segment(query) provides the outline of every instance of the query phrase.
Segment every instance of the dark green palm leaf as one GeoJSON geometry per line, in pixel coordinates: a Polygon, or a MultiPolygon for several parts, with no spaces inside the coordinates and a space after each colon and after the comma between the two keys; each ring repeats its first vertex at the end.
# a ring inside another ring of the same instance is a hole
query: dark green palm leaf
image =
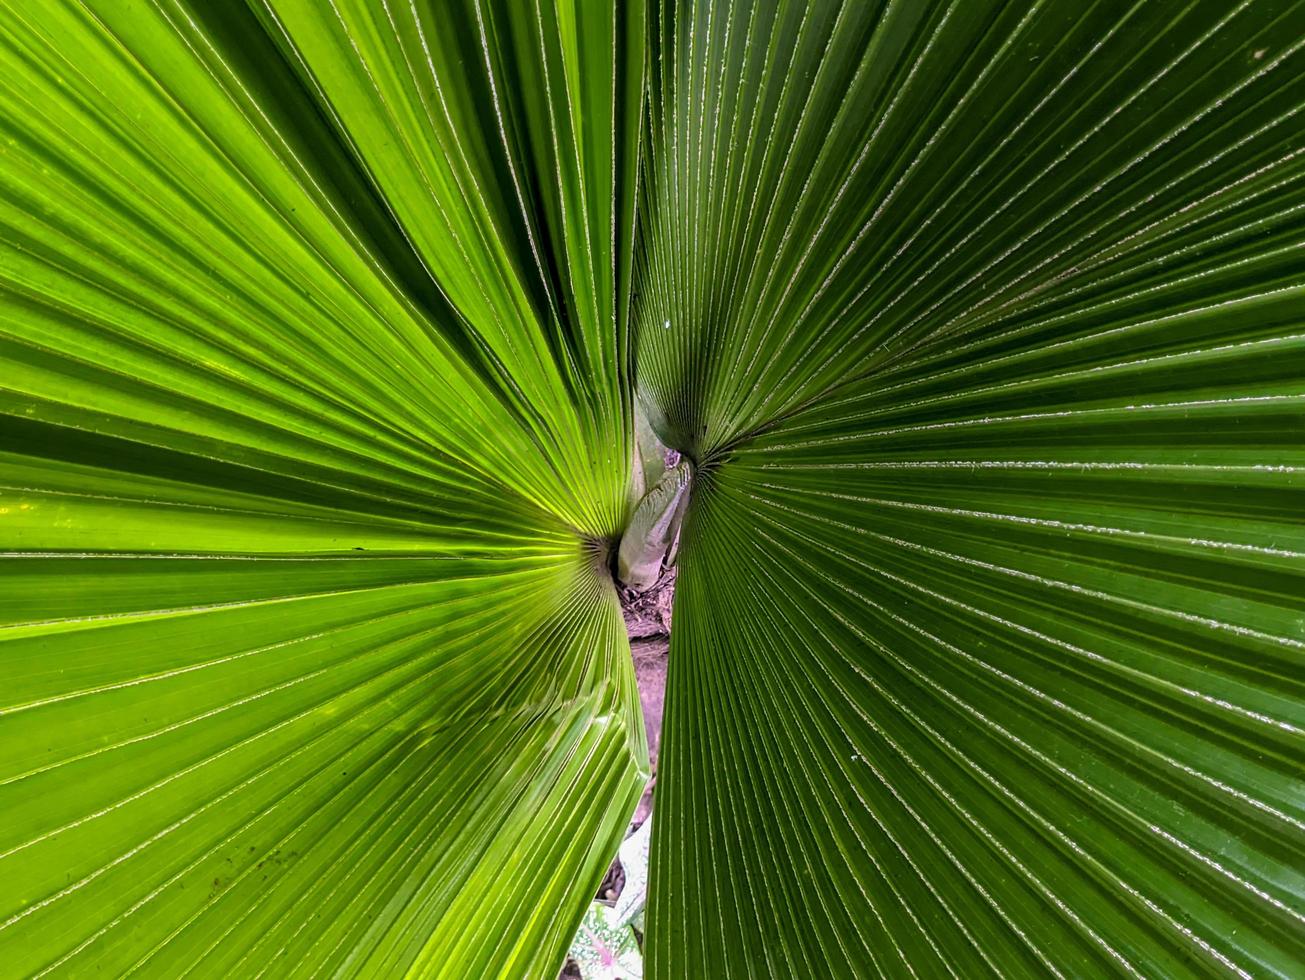
{"type": "Polygon", "coordinates": [[[1305,5],[1288,2],[771,0],[634,4],[260,0],[0,1],[0,916],[0,974],[553,976],[645,783],[648,753],[609,560],[650,457],[634,403],[692,464],[656,805],[647,953],[654,978],[1044,975],[1299,975],[1305,961],[1305,167],[1305,5]]]}
{"type": "Polygon", "coordinates": [[[655,837],[650,935],[653,977],[1086,974],[1298,974],[1305,962],[1305,707],[1305,363],[1302,246],[1305,242],[1305,7],[1287,4],[668,4],[660,9],[639,310],[639,386],[669,438],[700,461],[681,564],[655,837]]]}

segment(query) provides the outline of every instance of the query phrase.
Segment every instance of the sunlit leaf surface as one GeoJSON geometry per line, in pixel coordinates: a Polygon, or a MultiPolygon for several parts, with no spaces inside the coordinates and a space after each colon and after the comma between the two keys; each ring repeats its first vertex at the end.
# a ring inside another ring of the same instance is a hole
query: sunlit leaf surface
{"type": "Polygon", "coordinates": [[[1305,5],[1289,1],[689,0],[610,4],[552,0],[0,0],[0,975],[554,977],[624,832],[649,770],[643,725],[608,557],[660,462],[636,446],[635,402],[695,474],[684,526],[651,859],[645,970],[654,978],[1302,975],[1305,953],[1305,5]]]}
{"type": "Polygon", "coordinates": [[[0,218],[4,238],[0,338],[0,548],[6,552],[0,604],[0,975],[117,975],[553,975],[622,835],[648,769],[643,729],[620,612],[592,544],[616,533],[624,516],[630,446],[624,314],[633,201],[614,187],[634,165],[642,84],[641,16],[499,5],[389,10],[379,4],[19,3],[0,6],[0,218]]]}

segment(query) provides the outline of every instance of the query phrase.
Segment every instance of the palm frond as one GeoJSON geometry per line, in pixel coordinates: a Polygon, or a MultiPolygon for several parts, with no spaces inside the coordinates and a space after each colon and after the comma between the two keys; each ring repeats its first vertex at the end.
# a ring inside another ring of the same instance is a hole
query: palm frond
{"type": "Polygon", "coordinates": [[[1305,522],[1305,352],[1301,339],[1305,8],[1268,4],[666,4],[660,5],[638,308],[638,383],[665,436],[698,459],[698,487],[684,533],[658,791],[649,930],[652,976],[1296,975],[1305,961],[1305,817],[1299,789],[1305,752],[1305,522]]]}
{"type": "Polygon", "coordinates": [[[623,521],[630,452],[624,325],[633,201],[614,189],[638,155],[642,59],[612,53],[642,40],[625,12],[600,18],[551,7],[546,22],[506,5],[404,15],[373,5],[194,5],[164,0],[147,4],[9,4],[0,12],[4,283],[0,393],[0,550],[6,552],[0,688],[0,973],[121,973],[547,975],[558,963],[624,829],[648,771],[646,745],[620,612],[594,551],[623,521]]]}

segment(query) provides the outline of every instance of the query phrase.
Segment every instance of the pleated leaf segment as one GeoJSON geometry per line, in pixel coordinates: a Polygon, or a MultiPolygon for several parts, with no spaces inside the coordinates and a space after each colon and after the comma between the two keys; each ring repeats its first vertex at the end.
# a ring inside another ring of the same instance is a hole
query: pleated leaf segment
{"type": "Polygon", "coordinates": [[[645,480],[635,415],[687,458],[676,604],[651,860],[646,973],[655,978],[1301,975],[1305,952],[1305,5],[1126,0],[655,0],[651,3],[361,0],[0,0],[0,975],[553,977],[625,829],[650,765],[611,564],[645,480]]]}
{"type": "Polygon", "coordinates": [[[621,614],[600,555],[626,519],[631,434],[627,315],[645,23],[637,8],[580,13],[569,5],[314,3],[18,3],[0,6],[0,187],[4,288],[0,319],[0,551],[0,975],[283,976],[545,976],[556,971],[647,779],[647,750],[621,614]]]}
{"type": "Polygon", "coordinates": [[[1297,3],[880,2],[655,4],[637,305],[638,389],[667,439],[699,464],[681,549],[654,823],[648,936],[651,977],[1301,976],[1305,969],[1305,98],[1305,5],[1297,3]]]}

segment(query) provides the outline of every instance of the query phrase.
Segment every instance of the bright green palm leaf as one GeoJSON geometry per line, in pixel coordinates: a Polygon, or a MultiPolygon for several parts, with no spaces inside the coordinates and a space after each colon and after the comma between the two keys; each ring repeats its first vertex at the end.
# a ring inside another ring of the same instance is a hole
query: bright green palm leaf
{"type": "Polygon", "coordinates": [[[632,348],[642,403],[664,439],[694,459],[660,781],[649,930],[652,976],[1295,973],[1303,961],[1303,439],[1301,9],[1272,3],[684,3],[643,6],[489,2],[13,3],[1,6],[0,552],[0,961],[7,973],[547,975],[557,967],[641,788],[647,758],[620,615],[598,560],[630,512],[632,348]],[[640,162],[644,64],[650,66],[646,157],[640,162]]]}
{"type": "Polygon", "coordinates": [[[541,29],[565,39],[547,57],[591,127],[581,132],[524,101],[501,107],[507,141],[548,141],[565,182],[520,199],[494,136],[462,104],[436,130],[410,117],[433,77],[409,62],[414,25],[366,16],[293,25],[290,12],[159,1],[148,5],[11,3],[0,10],[3,258],[0,521],[5,583],[0,615],[0,972],[185,974],[546,975],[555,969],[620,837],[646,774],[646,750],[621,617],[594,550],[623,519],[630,453],[622,357],[631,214],[642,72],[617,77],[612,45],[643,42],[623,16],[580,20],[564,7],[542,29],[517,9],[468,5],[461,32],[434,31],[429,54],[441,69],[461,63],[515,92],[522,82],[482,66],[482,50],[541,29]],[[412,140],[425,154],[468,146],[438,195],[385,168],[410,163],[384,141],[412,140]],[[348,109],[366,95],[394,109],[378,129],[348,109]],[[382,62],[383,91],[347,89],[382,62]],[[306,84],[318,69],[346,89],[324,93],[306,84]],[[591,225],[610,230],[599,246],[579,248],[591,225]],[[450,261],[455,236],[471,250],[450,261]]]}
{"type": "Polygon", "coordinates": [[[639,391],[665,436],[699,461],[682,555],[658,792],[650,909],[651,976],[1297,975],[1305,961],[1305,628],[1305,347],[1301,249],[1305,239],[1305,10],[1296,4],[847,3],[660,5],[637,331],[639,391]]]}

